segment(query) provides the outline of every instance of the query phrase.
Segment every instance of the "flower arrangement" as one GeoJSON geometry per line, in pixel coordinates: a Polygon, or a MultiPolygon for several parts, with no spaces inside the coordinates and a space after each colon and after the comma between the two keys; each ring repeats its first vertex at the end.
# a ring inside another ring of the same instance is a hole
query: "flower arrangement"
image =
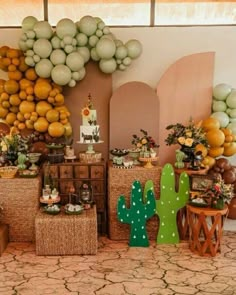
{"type": "Polygon", "coordinates": [[[149,151],[154,148],[156,147],[156,148],[160,146],[155,142],[155,141],[152,136],[148,135],[148,132],[140,128],[141,136],[137,136],[135,133],[132,137],[132,145],[134,145],[136,149],[142,150],[142,148],[146,148],[149,151]]]}
{"type": "Polygon", "coordinates": [[[222,207],[225,203],[229,204],[233,196],[233,188],[231,184],[225,184],[223,179],[221,178],[217,178],[219,179],[216,179],[211,187],[207,188],[205,192],[202,194],[206,197],[209,197],[211,200],[212,207],[213,207],[217,208],[217,204],[221,203],[222,205],[222,207]]]}
{"type": "Polygon", "coordinates": [[[88,100],[84,108],[83,108],[81,112],[82,116],[87,117],[89,117],[91,112],[89,111],[93,109],[93,107],[92,98],[90,94],[88,96],[88,100]]]}
{"type": "Polygon", "coordinates": [[[198,144],[200,143],[207,147],[208,147],[208,144],[204,130],[199,126],[194,124],[194,122],[191,118],[188,125],[186,126],[180,123],[169,125],[165,128],[172,131],[170,133],[165,140],[166,144],[167,145],[180,144],[181,146],[194,147],[198,144]]]}

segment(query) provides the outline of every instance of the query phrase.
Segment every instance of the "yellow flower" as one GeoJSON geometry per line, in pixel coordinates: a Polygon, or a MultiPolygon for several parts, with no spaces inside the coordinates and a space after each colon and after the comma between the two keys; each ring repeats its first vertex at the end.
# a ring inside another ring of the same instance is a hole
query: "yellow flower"
{"type": "Polygon", "coordinates": [[[187,137],[192,137],[192,132],[191,131],[187,131],[186,134],[187,137]]]}
{"type": "Polygon", "coordinates": [[[191,147],[193,143],[193,139],[191,138],[187,138],[185,141],[185,145],[189,147],[191,147]]]}
{"type": "Polygon", "coordinates": [[[178,141],[181,145],[184,145],[185,143],[185,138],[184,137],[180,137],[179,136],[178,141]]]}
{"type": "Polygon", "coordinates": [[[147,144],[147,139],[145,138],[143,138],[141,142],[143,146],[144,145],[147,144]]]}

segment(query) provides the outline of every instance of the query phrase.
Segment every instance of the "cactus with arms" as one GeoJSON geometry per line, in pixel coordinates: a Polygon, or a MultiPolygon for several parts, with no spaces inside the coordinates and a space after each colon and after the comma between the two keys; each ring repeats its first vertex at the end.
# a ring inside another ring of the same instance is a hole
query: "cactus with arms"
{"type": "Polygon", "coordinates": [[[159,218],[159,228],[157,238],[157,243],[161,244],[166,243],[172,244],[179,243],[179,235],[177,227],[177,222],[176,218],[178,210],[185,206],[187,201],[189,197],[189,178],[186,172],[181,173],[179,181],[179,189],[176,193],[175,186],[175,175],[174,170],[171,164],[166,164],[162,171],[161,177],[161,181],[160,200],[156,200],[156,211],[159,218]]]}
{"type": "Polygon", "coordinates": [[[141,185],[139,181],[134,181],[132,185],[132,190],[130,204],[130,208],[126,208],[125,199],[123,195],[118,198],[117,208],[118,218],[120,222],[130,224],[131,227],[129,245],[134,247],[148,247],[149,244],[146,227],[146,221],[150,218],[155,214],[155,200],[153,192],[151,189],[147,191],[147,195],[145,205],[143,201],[142,190],[141,185]]]}

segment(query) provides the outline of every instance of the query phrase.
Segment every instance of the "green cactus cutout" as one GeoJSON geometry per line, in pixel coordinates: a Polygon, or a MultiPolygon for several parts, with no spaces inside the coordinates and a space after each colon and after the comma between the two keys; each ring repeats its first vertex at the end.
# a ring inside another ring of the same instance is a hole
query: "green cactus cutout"
{"type": "Polygon", "coordinates": [[[117,212],[118,220],[123,223],[129,223],[131,228],[130,233],[129,246],[134,247],[149,247],[149,242],[147,234],[146,225],[146,221],[154,215],[156,210],[155,207],[155,200],[154,195],[152,190],[147,190],[147,197],[145,205],[143,201],[142,189],[141,185],[139,181],[134,181],[132,185],[132,189],[130,203],[130,208],[127,208],[125,202],[125,197],[121,195],[118,199],[117,204],[117,212]]]}
{"type": "Polygon", "coordinates": [[[166,164],[163,169],[161,176],[160,199],[156,201],[156,212],[159,217],[159,228],[157,238],[157,243],[162,244],[166,243],[170,244],[174,244],[179,243],[179,235],[177,225],[177,214],[178,210],[185,206],[188,200],[189,196],[189,178],[186,172],[182,172],[179,179],[179,189],[176,193],[175,184],[175,175],[174,170],[171,164],[166,164]]]}
{"type": "Polygon", "coordinates": [[[152,180],[147,180],[149,181],[146,181],[144,189],[143,200],[144,203],[148,202],[147,201],[147,194],[148,190],[152,190],[155,197],[154,190],[154,185],[152,180]]]}

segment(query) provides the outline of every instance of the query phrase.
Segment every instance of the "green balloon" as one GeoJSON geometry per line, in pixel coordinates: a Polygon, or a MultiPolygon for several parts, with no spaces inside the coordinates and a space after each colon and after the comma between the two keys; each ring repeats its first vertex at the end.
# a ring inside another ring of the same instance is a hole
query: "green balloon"
{"type": "Polygon", "coordinates": [[[103,29],[103,33],[106,35],[110,33],[110,31],[109,27],[105,26],[103,29]]]}
{"type": "Polygon", "coordinates": [[[116,68],[117,68],[117,66],[116,62],[114,58],[110,58],[112,59],[101,59],[99,63],[99,67],[101,70],[103,72],[107,74],[111,74],[111,73],[115,72],[116,68]]]}
{"type": "Polygon", "coordinates": [[[126,68],[126,67],[124,64],[120,64],[119,66],[119,70],[120,70],[124,71],[126,68]]]}
{"type": "Polygon", "coordinates": [[[64,64],[65,64],[66,58],[66,54],[63,50],[59,49],[54,49],[56,50],[53,50],[50,56],[50,59],[53,65],[64,64]]]}
{"type": "Polygon", "coordinates": [[[232,109],[229,115],[230,115],[231,118],[236,118],[236,109],[232,109]]]}
{"type": "Polygon", "coordinates": [[[27,50],[26,52],[26,56],[34,56],[34,54],[35,54],[33,50],[27,50]]]}
{"type": "Polygon", "coordinates": [[[36,35],[37,40],[38,39],[42,38],[49,39],[52,37],[53,33],[53,31],[51,25],[46,21],[39,21],[35,24],[34,29],[34,31],[36,35]]]}
{"type": "Polygon", "coordinates": [[[124,58],[122,62],[125,66],[129,66],[130,65],[132,61],[130,57],[125,57],[127,58],[124,58]]]}
{"type": "Polygon", "coordinates": [[[67,54],[68,54],[73,52],[74,48],[72,45],[65,45],[64,49],[67,54]]]}
{"type": "Polygon", "coordinates": [[[24,18],[22,22],[22,30],[25,32],[29,30],[33,30],[34,26],[38,21],[34,16],[28,16],[24,18]]]}
{"type": "Polygon", "coordinates": [[[89,61],[90,57],[90,52],[88,48],[86,47],[78,47],[77,50],[79,53],[83,58],[84,59],[84,63],[87,63],[89,61]]]}
{"type": "Polygon", "coordinates": [[[72,72],[72,79],[75,79],[73,80],[78,81],[80,77],[80,75],[78,71],[74,72],[72,72]]]}
{"type": "Polygon", "coordinates": [[[84,46],[86,45],[88,41],[88,37],[83,33],[78,33],[76,36],[76,38],[78,46],[84,46]]]}
{"type": "Polygon", "coordinates": [[[42,59],[36,64],[35,69],[35,70],[38,76],[44,78],[49,78],[51,76],[51,72],[53,68],[53,65],[49,59],[42,59]]]}
{"type": "Polygon", "coordinates": [[[26,33],[23,33],[20,38],[20,40],[25,41],[29,38],[27,36],[26,33]]]}
{"type": "Polygon", "coordinates": [[[100,21],[97,26],[98,26],[98,29],[103,30],[105,26],[105,23],[102,21],[100,21]]]}
{"type": "Polygon", "coordinates": [[[25,41],[21,40],[19,40],[18,45],[20,49],[24,52],[28,49],[28,46],[27,46],[25,41]]]}
{"type": "Polygon", "coordinates": [[[79,28],[80,32],[81,32],[88,36],[91,36],[96,32],[97,28],[97,23],[95,18],[91,16],[85,16],[80,19],[79,28]]]}
{"type": "Polygon", "coordinates": [[[225,128],[229,123],[229,116],[224,112],[215,112],[213,113],[212,113],[210,117],[212,117],[218,119],[219,123],[220,121],[220,126],[221,128],[225,128]]]}
{"type": "Polygon", "coordinates": [[[138,57],[139,57],[142,52],[142,46],[140,42],[138,40],[132,39],[133,40],[129,40],[125,45],[127,47],[128,51],[128,56],[133,59],[137,58],[138,57]]]}
{"type": "Polygon", "coordinates": [[[224,112],[226,111],[227,107],[226,103],[223,101],[221,101],[213,100],[212,107],[213,112],[223,111],[224,112]]]}
{"type": "Polygon", "coordinates": [[[113,40],[112,40],[108,38],[103,38],[99,40],[96,45],[96,51],[98,56],[103,59],[111,59],[114,55],[116,51],[116,46],[113,40]]]}
{"type": "Polygon", "coordinates": [[[57,84],[62,86],[66,85],[70,82],[71,78],[71,70],[65,65],[57,65],[52,69],[51,74],[52,80],[57,84]]]}
{"type": "Polygon", "coordinates": [[[30,30],[26,32],[27,38],[32,39],[34,39],[36,35],[34,31],[32,30],[30,30]]]}
{"type": "Polygon", "coordinates": [[[52,51],[52,47],[51,42],[46,39],[41,38],[36,41],[35,42],[33,46],[33,51],[34,49],[35,54],[39,55],[41,58],[45,58],[49,57],[52,51]]]}
{"type": "Polygon", "coordinates": [[[56,32],[57,36],[61,39],[63,39],[64,36],[68,35],[72,37],[76,36],[77,30],[75,23],[71,20],[67,18],[63,18],[57,23],[56,28],[56,32]]]}
{"type": "Polygon", "coordinates": [[[99,38],[103,36],[103,31],[99,29],[97,29],[96,32],[96,36],[100,37],[99,38]]]}
{"type": "Polygon", "coordinates": [[[84,60],[82,56],[78,53],[80,52],[73,52],[69,54],[66,59],[66,65],[69,67],[71,71],[79,71],[82,67],[83,69],[84,64],[84,60]]]}
{"type": "Polygon", "coordinates": [[[213,89],[213,97],[217,100],[226,100],[227,96],[230,94],[232,89],[231,86],[228,85],[224,83],[223,83],[216,85],[213,89]]]}
{"type": "Polygon", "coordinates": [[[86,73],[86,71],[84,67],[83,68],[79,70],[79,80],[81,80],[85,77],[86,73]]]}
{"type": "Polygon", "coordinates": [[[32,56],[28,56],[26,57],[25,58],[25,62],[27,65],[32,67],[36,65],[35,64],[34,60],[32,56]]]}
{"type": "Polygon", "coordinates": [[[92,60],[97,61],[101,60],[100,59],[100,58],[97,53],[96,48],[92,48],[90,52],[90,53],[92,60]]]}
{"type": "Polygon", "coordinates": [[[53,47],[55,49],[59,49],[61,47],[60,44],[61,41],[59,37],[55,36],[51,39],[52,48],[53,47]]]}
{"type": "Polygon", "coordinates": [[[115,57],[119,59],[125,59],[123,58],[127,57],[128,52],[127,48],[123,45],[122,45],[120,46],[119,46],[116,48],[115,57]]]}
{"type": "Polygon", "coordinates": [[[95,35],[93,35],[89,37],[89,44],[91,47],[95,47],[97,43],[99,40],[99,38],[95,35]]]}
{"type": "Polygon", "coordinates": [[[230,94],[227,96],[226,101],[227,106],[233,109],[236,108],[236,90],[232,90],[230,94]]]}
{"type": "Polygon", "coordinates": [[[40,61],[40,57],[36,54],[33,55],[33,61],[34,59],[35,63],[38,63],[40,61]]]}
{"type": "Polygon", "coordinates": [[[36,42],[32,39],[28,39],[26,42],[26,46],[29,48],[33,48],[34,42],[36,42]]]}
{"type": "Polygon", "coordinates": [[[76,85],[76,81],[73,79],[72,78],[68,84],[69,87],[74,87],[76,85]]]}

